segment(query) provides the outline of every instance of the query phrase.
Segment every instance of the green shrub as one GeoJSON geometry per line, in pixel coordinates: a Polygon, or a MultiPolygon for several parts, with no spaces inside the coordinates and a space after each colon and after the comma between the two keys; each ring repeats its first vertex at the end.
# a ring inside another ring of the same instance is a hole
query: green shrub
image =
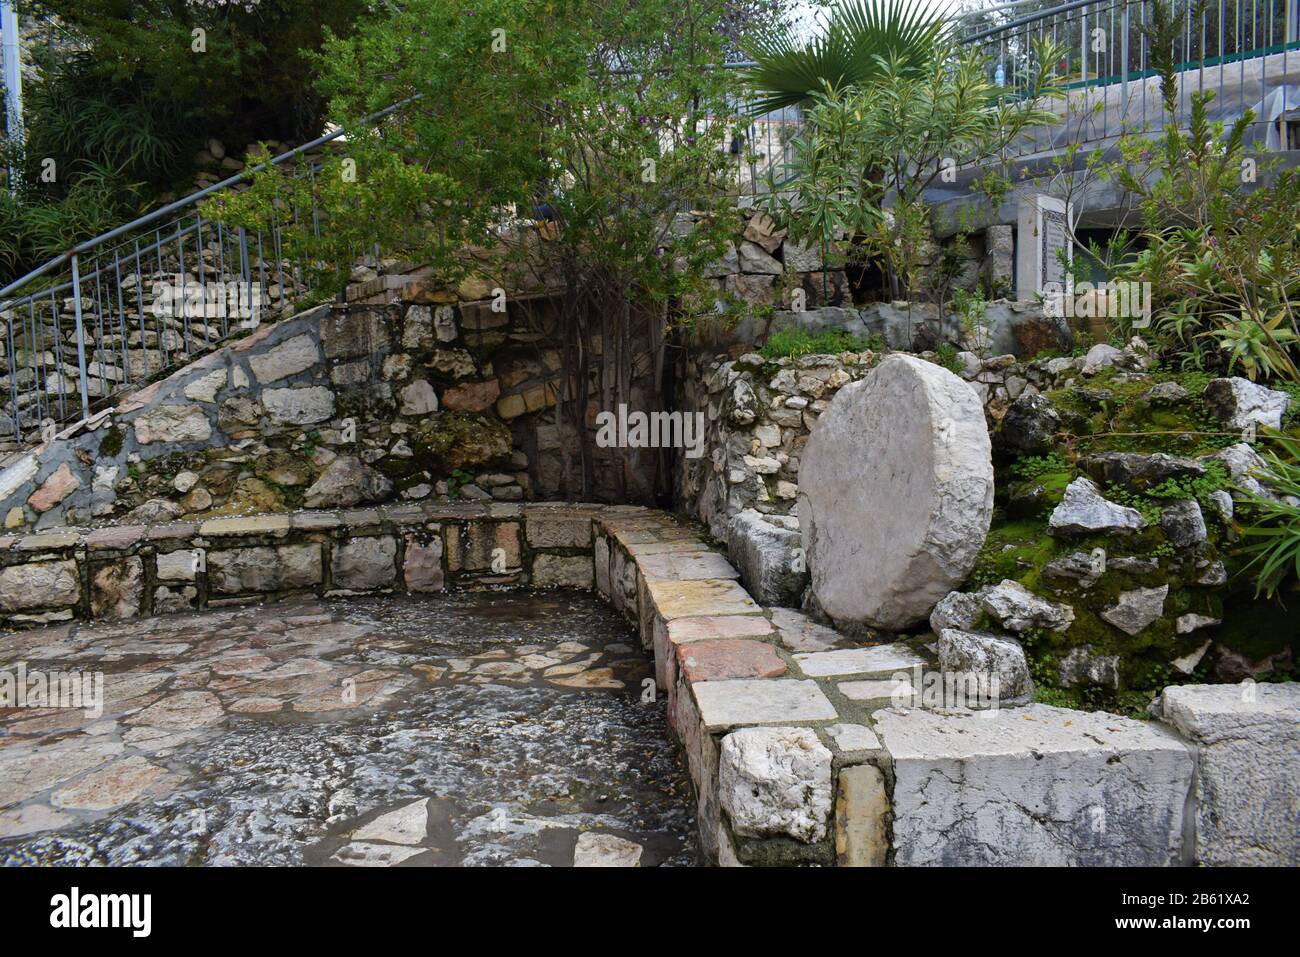
{"type": "Polygon", "coordinates": [[[798,329],[785,329],[772,334],[760,350],[760,354],[767,359],[792,358],[815,354],[838,354],[844,352],[882,351],[883,344],[878,337],[872,336],[864,339],[842,330],[832,330],[814,334],[798,329]]]}
{"type": "Polygon", "coordinates": [[[1300,498],[1300,441],[1282,433],[1270,432],[1269,436],[1277,445],[1278,449],[1266,449],[1263,454],[1269,473],[1269,484],[1284,500],[1278,501],[1251,494],[1247,496],[1242,532],[1247,544],[1241,550],[1249,559],[1242,571],[1253,571],[1256,584],[1256,595],[1274,596],[1284,585],[1300,577],[1300,506],[1286,499],[1300,498]]]}

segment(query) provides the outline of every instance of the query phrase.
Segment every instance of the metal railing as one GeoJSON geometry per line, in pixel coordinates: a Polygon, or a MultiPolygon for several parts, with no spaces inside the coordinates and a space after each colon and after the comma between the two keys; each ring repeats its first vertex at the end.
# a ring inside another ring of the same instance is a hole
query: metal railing
{"type": "MultiPolygon", "coordinates": [[[[1051,40],[1066,50],[1057,70],[1067,92],[1065,103],[1057,107],[1065,122],[1056,127],[1032,129],[1012,153],[1020,156],[1057,150],[1068,143],[1105,144],[1127,133],[1157,130],[1167,123],[1152,55],[1150,32],[1155,5],[1151,0],[1077,0],[1034,11],[1031,7],[1042,0],[1026,0],[996,8],[965,12],[957,34],[963,43],[980,48],[989,58],[991,75],[1012,94],[1024,93],[1037,66],[1033,41],[1051,40]]],[[[1210,89],[1217,93],[1210,107],[1211,118],[1231,121],[1252,109],[1256,116],[1248,135],[1248,143],[1274,149],[1300,148],[1292,114],[1300,101],[1300,0],[1168,0],[1180,24],[1173,51],[1182,89],[1179,120],[1185,119],[1190,91],[1210,89]]]]}
{"type": "MultiPolygon", "coordinates": [[[[0,378],[0,433],[21,442],[49,423],[90,416],[93,404],[131,385],[143,384],[249,327],[245,315],[284,312],[306,290],[307,263],[289,261],[284,251],[287,228],[320,230],[320,210],[290,208],[266,230],[250,231],[205,219],[198,207],[208,196],[243,185],[261,170],[297,161],[347,133],[342,127],[296,147],[75,246],[0,289],[0,329],[7,374],[0,378]],[[172,284],[175,308],[159,309],[151,286],[172,284]]],[[[373,125],[419,97],[411,97],[366,117],[356,125],[373,125]]],[[[312,178],[320,168],[308,159],[296,174],[312,178]]]]}

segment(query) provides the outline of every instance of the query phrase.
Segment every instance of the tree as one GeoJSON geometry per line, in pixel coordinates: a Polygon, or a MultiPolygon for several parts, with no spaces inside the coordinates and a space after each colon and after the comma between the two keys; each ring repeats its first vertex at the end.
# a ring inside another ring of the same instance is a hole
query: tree
{"type": "Polygon", "coordinates": [[[851,255],[861,259],[875,257],[884,265],[894,299],[920,292],[919,260],[922,249],[933,241],[929,213],[922,195],[938,178],[966,166],[982,170],[975,187],[996,195],[1006,190],[1005,157],[1008,149],[1029,127],[1057,121],[1057,115],[1039,104],[1060,94],[1051,70],[1056,57],[1049,43],[1040,48],[1038,69],[1024,98],[1011,99],[989,77],[987,56],[946,43],[936,46],[927,61],[878,57],[872,84],[813,93],[805,118],[805,132],[794,141],[793,189],[774,198],[774,213],[790,225],[791,234],[802,241],[828,246],[837,239],[851,240],[851,255]]]}
{"type": "MultiPolygon", "coordinates": [[[[381,125],[349,135],[346,157],[355,163],[357,181],[348,188],[319,175],[316,199],[325,201],[329,230],[365,249],[372,242],[430,263],[449,284],[477,266],[465,251],[483,247],[515,268],[557,279],[564,291],[556,334],[563,344],[564,365],[558,380],[560,420],[584,439],[567,488],[574,497],[592,494],[598,454],[586,429],[590,399],[609,411],[624,402],[638,409],[664,401],[667,337],[689,317],[681,304],[702,288],[702,267],[719,256],[734,222],[725,211],[731,169],[723,145],[731,128],[727,95],[732,73],[718,68],[724,56],[724,18],[735,5],[715,0],[484,0],[471,11],[455,0],[412,0],[384,16],[365,20],[351,38],[330,38],[316,63],[334,115],[346,123],[396,101],[416,98],[381,125]],[[651,394],[633,389],[633,357],[652,356],[651,394]],[[687,211],[700,225],[685,229],[687,211]]],[[[225,217],[269,213],[291,175],[277,171],[226,205],[225,217]]],[[[618,463],[621,486],[640,485],[631,497],[645,498],[667,483],[666,461],[645,463],[630,452],[618,463]]]]}

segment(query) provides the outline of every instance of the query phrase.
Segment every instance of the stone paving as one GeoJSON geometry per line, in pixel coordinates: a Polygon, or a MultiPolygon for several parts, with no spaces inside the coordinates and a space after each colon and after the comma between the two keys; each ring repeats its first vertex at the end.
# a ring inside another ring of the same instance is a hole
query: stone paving
{"type": "Polygon", "coordinates": [[[296,601],[111,624],[71,623],[0,636],[0,673],[103,672],[103,714],[68,708],[15,707],[0,711],[0,862],[54,864],[569,865],[647,866],[698,864],[688,784],[665,725],[663,698],[643,694],[653,670],[623,619],[589,594],[558,590],[544,594],[468,592],[442,596],[296,601]]]}

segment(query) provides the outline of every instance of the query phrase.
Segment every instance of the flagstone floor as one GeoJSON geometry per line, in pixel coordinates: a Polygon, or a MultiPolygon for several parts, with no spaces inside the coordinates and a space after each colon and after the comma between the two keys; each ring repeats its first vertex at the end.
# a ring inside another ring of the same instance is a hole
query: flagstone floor
{"type": "Polygon", "coordinates": [[[104,675],[104,712],[24,706],[0,710],[0,864],[91,864],[567,865],[574,863],[697,865],[688,781],[666,730],[663,702],[643,693],[652,668],[626,624],[602,603],[583,592],[511,593],[469,592],[442,596],[299,601],[111,624],[75,623],[0,635],[0,675],[48,676],[57,671],[104,675]]]}

